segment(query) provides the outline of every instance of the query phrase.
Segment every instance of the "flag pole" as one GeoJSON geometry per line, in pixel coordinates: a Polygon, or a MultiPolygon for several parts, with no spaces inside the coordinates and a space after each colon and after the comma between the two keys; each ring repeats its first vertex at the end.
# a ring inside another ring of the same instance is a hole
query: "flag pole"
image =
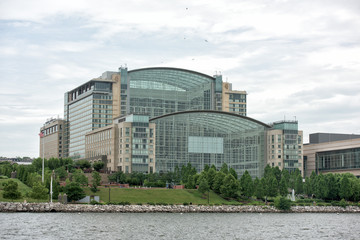
{"type": "Polygon", "coordinates": [[[53,177],[54,169],[51,175],[50,191],[50,203],[54,202],[52,201],[53,189],[53,185],[52,187],[53,183],[53,177]]]}
{"type": "MultiPolygon", "coordinates": [[[[43,154],[42,163],[42,183],[44,183],[44,151],[45,147],[44,143],[45,139],[44,138],[44,134],[42,138],[43,142],[43,152],[42,156],[43,154]]],[[[45,133],[45,122],[44,124],[43,130],[45,133]]]]}

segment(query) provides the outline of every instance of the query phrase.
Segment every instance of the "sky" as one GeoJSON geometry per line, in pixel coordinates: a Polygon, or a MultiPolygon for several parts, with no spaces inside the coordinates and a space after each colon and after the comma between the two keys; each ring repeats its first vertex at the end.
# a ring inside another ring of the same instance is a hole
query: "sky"
{"type": "Polygon", "coordinates": [[[99,77],[104,71],[116,71],[121,66],[127,66],[129,70],[147,67],[173,67],[194,70],[211,76],[221,73],[224,81],[232,82],[234,90],[246,90],[248,94],[247,103],[247,116],[266,123],[282,120],[299,120],[299,129],[304,131],[304,143],[308,142],[308,134],[319,132],[360,134],[360,1],[356,0],[210,0],[187,1],[183,0],[134,0],[130,1],[116,0],[65,0],[59,1],[37,0],[0,0],[0,157],[39,157],[39,131],[44,122],[50,118],[63,117],[64,93],[95,77],[99,77]]]}

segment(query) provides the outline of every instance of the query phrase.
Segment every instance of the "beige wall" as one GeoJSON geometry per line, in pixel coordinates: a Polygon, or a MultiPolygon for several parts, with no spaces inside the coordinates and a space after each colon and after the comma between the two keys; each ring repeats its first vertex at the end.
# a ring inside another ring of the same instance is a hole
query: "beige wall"
{"type": "Polygon", "coordinates": [[[63,138],[62,140],[64,125],[64,120],[56,119],[52,121],[49,121],[51,122],[44,124],[46,125],[39,130],[44,133],[44,136],[40,138],[39,149],[39,157],[43,157],[47,159],[63,157],[63,138]],[[57,127],[57,130],[55,130],[55,127],[57,127]],[[60,125],[62,126],[60,130],[60,125]],[[44,147],[44,151],[43,153],[43,149],[44,147]]]}
{"type": "MultiPolygon", "coordinates": [[[[359,148],[360,146],[360,139],[349,139],[351,140],[336,141],[323,143],[313,144],[305,144],[304,147],[304,151],[303,155],[308,157],[307,158],[307,163],[305,176],[310,176],[312,172],[316,170],[316,161],[315,156],[316,158],[316,152],[328,151],[355,148],[359,148]]],[[[344,172],[348,172],[358,176],[360,175],[360,170],[358,169],[350,169],[346,170],[326,171],[326,173],[329,172],[338,172],[336,173],[344,172]]]]}
{"type": "MultiPolygon", "coordinates": [[[[222,87],[222,111],[230,112],[238,114],[240,114],[240,112],[237,112],[230,109],[229,104],[234,104],[239,105],[239,104],[245,107],[246,110],[246,101],[245,103],[237,102],[230,102],[230,97],[229,99],[230,94],[234,93],[235,94],[247,94],[246,91],[242,91],[232,90],[232,88],[231,83],[223,82],[222,87]]],[[[248,111],[245,111],[245,115],[246,117],[246,112],[248,111]]]]}
{"type": "MultiPolygon", "coordinates": [[[[275,167],[278,166],[281,170],[285,167],[284,160],[284,139],[283,130],[279,129],[272,129],[267,132],[267,146],[266,150],[267,162],[271,167],[275,167]],[[272,143],[272,135],[274,135],[274,143],[272,143]],[[281,139],[278,138],[279,135],[281,135],[281,139]]],[[[298,168],[301,172],[303,177],[304,176],[303,165],[303,131],[299,130],[298,132],[298,136],[302,136],[301,137],[302,140],[300,144],[296,144],[298,145],[298,168]]]]}

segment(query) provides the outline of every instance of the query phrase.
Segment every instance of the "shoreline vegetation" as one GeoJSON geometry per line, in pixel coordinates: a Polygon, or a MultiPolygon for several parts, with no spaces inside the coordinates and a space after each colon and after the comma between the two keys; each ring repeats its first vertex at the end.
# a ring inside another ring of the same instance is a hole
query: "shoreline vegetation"
{"type": "Polygon", "coordinates": [[[114,205],[110,204],[106,205],[71,204],[51,203],[30,203],[8,202],[0,202],[0,212],[25,212],[40,213],[51,212],[74,213],[83,213],[87,212],[92,213],[360,213],[360,207],[356,206],[349,206],[345,207],[335,206],[292,206],[289,211],[283,211],[278,209],[273,206],[236,205],[219,205],[215,206],[203,205],[151,205],[147,204],[143,205],[114,205]]]}

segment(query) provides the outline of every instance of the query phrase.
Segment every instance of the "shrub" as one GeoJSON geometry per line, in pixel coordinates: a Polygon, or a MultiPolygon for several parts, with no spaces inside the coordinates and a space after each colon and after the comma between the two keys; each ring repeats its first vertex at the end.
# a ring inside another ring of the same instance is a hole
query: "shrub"
{"type": "Polygon", "coordinates": [[[94,200],[91,200],[90,203],[92,205],[103,205],[103,204],[98,202],[94,200]]]}
{"type": "Polygon", "coordinates": [[[343,199],[339,202],[339,206],[344,207],[342,208],[346,208],[347,204],[348,205],[346,201],[343,199]]]}
{"type": "Polygon", "coordinates": [[[185,202],[182,204],[185,206],[189,205],[189,203],[185,202]]]}
{"type": "Polygon", "coordinates": [[[151,202],[146,203],[149,205],[155,205],[155,203],[151,202]]]}
{"type": "Polygon", "coordinates": [[[277,209],[285,211],[289,211],[291,208],[291,201],[288,199],[284,197],[277,197],[274,202],[274,205],[277,209]]]}

